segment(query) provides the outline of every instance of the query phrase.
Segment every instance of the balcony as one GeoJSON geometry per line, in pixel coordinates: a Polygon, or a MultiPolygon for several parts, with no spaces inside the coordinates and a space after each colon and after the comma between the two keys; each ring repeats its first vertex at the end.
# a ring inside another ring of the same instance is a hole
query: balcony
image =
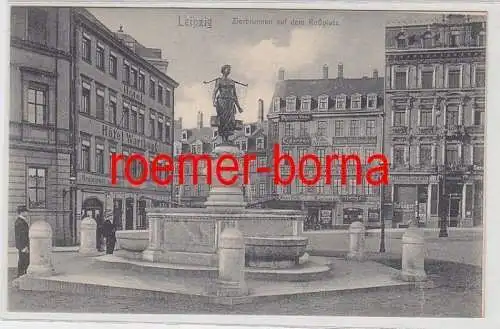
{"type": "Polygon", "coordinates": [[[465,127],[465,132],[468,134],[484,134],[484,125],[476,125],[474,126],[469,126],[465,127]]]}
{"type": "Polygon", "coordinates": [[[395,126],[391,127],[391,133],[395,135],[404,135],[408,134],[408,127],[406,126],[395,126]]]}
{"type": "Polygon", "coordinates": [[[418,127],[417,132],[418,135],[436,135],[437,133],[437,127],[435,126],[420,126],[422,127],[418,127]]]}

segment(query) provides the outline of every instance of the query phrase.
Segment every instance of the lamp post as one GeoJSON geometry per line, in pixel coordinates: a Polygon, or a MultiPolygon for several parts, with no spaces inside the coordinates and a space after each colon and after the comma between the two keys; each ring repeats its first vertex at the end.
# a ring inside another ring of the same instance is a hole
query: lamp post
{"type": "MultiPolygon", "coordinates": [[[[382,253],[386,252],[385,243],[385,218],[383,218],[384,191],[383,186],[381,183],[379,190],[380,198],[380,213],[379,215],[381,223],[381,236],[380,241],[379,252],[382,253]]],[[[382,154],[385,154],[385,148],[384,150],[385,142],[385,113],[381,113],[380,117],[382,122],[382,135],[381,146],[382,154]]]]}

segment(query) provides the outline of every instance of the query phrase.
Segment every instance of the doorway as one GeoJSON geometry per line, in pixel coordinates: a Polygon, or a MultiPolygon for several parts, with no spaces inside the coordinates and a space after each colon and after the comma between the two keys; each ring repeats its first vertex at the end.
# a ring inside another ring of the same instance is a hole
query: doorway
{"type": "Polygon", "coordinates": [[[113,202],[114,207],[113,210],[113,223],[115,226],[117,230],[122,230],[122,217],[123,213],[122,209],[123,203],[122,199],[114,199],[113,202]]]}
{"type": "Polygon", "coordinates": [[[454,195],[450,195],[448,212],[449,224],[450,227],[457,227],[460,218],[461,212],[461,200],[460,196],[454,195]]]}
{"type": "Polygon", "coordinates": [[[345,208],[343,211],[343,224],[347,224],[348,225],[355,221],[359,221],[363,222],[363,209],[357,208],[345,208]]]}
{"type": "Polygon", "coordinates": [[[128,198],[126,199],[125,222],[125,229],[128,230],[132,230],[134,229],[133,225],[134,209],[134,199],[132,198],[128,198]]]}

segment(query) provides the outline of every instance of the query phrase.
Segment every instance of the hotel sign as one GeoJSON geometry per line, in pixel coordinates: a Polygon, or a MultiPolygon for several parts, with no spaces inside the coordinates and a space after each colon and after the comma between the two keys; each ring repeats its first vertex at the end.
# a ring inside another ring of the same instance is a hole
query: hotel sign
{"type": "Polygon", "coordinates": [[[143,103],[143,99],[144,95],[143,93],[125,84],[122,84],[122,88],[123,94],[124,94],[128,97],[135,100],[136,101],[143,103]]]}
{"type": "Polygon", "coordinates": [[[91,185],[102,186],[106,186],[110,185],[110,181],[108,176],[102,176],[84,172],[78,172],[77,175],[77,183],[80,184],[91,185]]]}
{"type": "Polygon", "coordinates": [[[284,122],[288,122],[307,121],[311,121],[312,119],[312,114],[282,114],[279,116],[279,120],[284,122]]]}
{"type": "Polygon", "coordinates": [[[396,175],[392,176],[391,174],[390,178],[390,182],[392,183],[401,184],[428,184],[429,182],[429,176],[418,176],[396,175]]]}
{"type": "Polygon", "coordinates": [[[340,197],[340,198],[342,202],[363,202],[367,200],[367,197],[364,195],[344,195],[340,197]]]}
{"type": "Polygon", "coordinates": [[[377,142],[377,137],[375,136],[351,136],[347,137],[333,137],[332,142],[334,144],[376,144],[377,142]]]}
{"type": "Polygon", "coordinates": [[[334,195],[323,195],[319,194],[313,195],[307,194],[283,195],[283,194],[278,196],[279,201],[280,200],[291,201],[318,201],[331,202],[338,201],[338,197],[334,195]]]}
{"type": "Polygon", "coordinates": [[[300,145],[307,146],[311,145],[311,138],[308,136],[294,137],[296,136],[283,136],[281,144],[284,145],[300,145]]]}
{"type": "Polygon", "coordinates": [[[125,132],[118,128],[114,127],[104,124],[102,124],[102,128],[101,132],[104,137],[113,139],[118,142],[121,141],[125,144],[133,146],[138,148],[147,150],[151,152],[158,153],[159,151],[159,143],[155,141],[147,139],[143,136],[137,135],[129,132],[125,132]]]}

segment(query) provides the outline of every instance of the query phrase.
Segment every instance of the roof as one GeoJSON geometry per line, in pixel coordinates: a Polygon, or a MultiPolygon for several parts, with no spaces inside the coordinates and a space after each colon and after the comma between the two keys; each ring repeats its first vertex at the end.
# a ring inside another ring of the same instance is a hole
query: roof
{"type": "Polygon", "coordinates": [[[384,91],[384,78],[382,77],[375,78],[369,77],[364,78],[350,78],[318,79],[311,79],[289,80],[278,81],[275,86],[274,97],[286,98],[288,96],[298,96],[296,97],[309,96],[315,98],[321,95],[328,95],[333,98],[338,95],[342,94],[351,95],[358,93],[364,95],[371,93],[375,93],[381,95],[384,91]]]}

